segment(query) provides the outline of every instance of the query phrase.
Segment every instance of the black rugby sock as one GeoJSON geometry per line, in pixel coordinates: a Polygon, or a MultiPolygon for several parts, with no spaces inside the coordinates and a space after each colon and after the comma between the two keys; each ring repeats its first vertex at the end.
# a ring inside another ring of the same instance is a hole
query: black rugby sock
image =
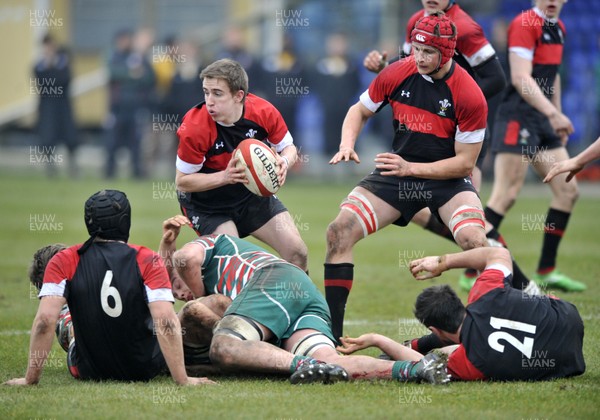
{"type": "Polygon", "coordinates": [[[332,323],[332,332],[336,340],[343,336],[343,323],[346,303],[352,286],[353,278],[353,269],[354,265],[350,263],[341,263],[337,264],[325,263],[324,276],[325,296],[330,310],[332,323]]]}

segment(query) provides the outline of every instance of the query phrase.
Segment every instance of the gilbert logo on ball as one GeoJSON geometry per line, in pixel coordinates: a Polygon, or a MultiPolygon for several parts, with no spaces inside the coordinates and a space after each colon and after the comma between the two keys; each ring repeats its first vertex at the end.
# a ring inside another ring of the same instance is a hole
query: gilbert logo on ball
{"type": "Polygon", "coordinates": [[[265,197],[270,196],[276,193],[280,187],[279,181],[277,175],[277,161],[274,152],[266,145],[260,141],[253,139],[246,139],[240,143],[234,152],[233,157],[238,159],[236,166],[245,168],[246,177],[249,182],[245,186],[254,194],[265,197]]]}

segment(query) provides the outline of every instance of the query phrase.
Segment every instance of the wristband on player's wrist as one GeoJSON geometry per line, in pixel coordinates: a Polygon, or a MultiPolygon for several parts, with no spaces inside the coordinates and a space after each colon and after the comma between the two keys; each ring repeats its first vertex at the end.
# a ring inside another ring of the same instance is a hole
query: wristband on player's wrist
{"type": "Polygon", "coordinates": [[[440,270],[440,273],[448,270],[448,267],[446,261],[446,255],[442,255],[438,257],[438,266],[440,270]]]}
{"type": "Polygon", "coordinates": [[[284,161],[285,159],[286,165],[286,169],[289,168],[289,159],[285,156],[281,156],[284,161]]]}

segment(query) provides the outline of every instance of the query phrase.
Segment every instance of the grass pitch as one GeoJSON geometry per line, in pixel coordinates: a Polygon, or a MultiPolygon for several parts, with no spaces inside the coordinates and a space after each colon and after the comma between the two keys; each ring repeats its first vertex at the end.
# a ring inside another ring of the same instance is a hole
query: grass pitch
{"type": "MultiPolygon", "coordinates": [[[[216,378],[220,386],[189,388],[176,387],[168,376],[146,383],[85,383],[72,380],[66,369],[65,353],[55,342],[39,386],[23,388],[0,387],[0,418],[258,418],[277,419],[342,418],[598,418],[600,375],[598,348],[600,344],[600,271],[597,215],[600,202],[598,194],[586,195],[584,191],[571,220],[568,231],[561,245],[558,266],[562,271],[587,283],[588,291],[581,294],[555,293],[576,304],[585,322],[584,350],[588,372],[577,378],[539,383],[454,383],[444,387],[377,381],[324,385],[292,386],[284,378],[236,376],[216,378]]],[[[127,192],[132,205],[133,221],[130,241],[156,249],[160,238],[162,220],[179,212],[171,181],[137,182],[121,180],[112,182],[91,178],[72,180],[64,178],[50,179],[34,174],[23,176],[5,173],[0,175],[2,202],[0,213],[0,236],[2,284],[0,291],[0,381],[23,376],[26,368],[31,324],[37,308],[37,300],[26,279],[26,268],[35,249],[51,242],[78,243],[87,238],[82,216],[84,199],[102,188],[116,188],[127,192]]],[[[355,249],[355,282],[347,308],[345,334],[354,335],[374,330],[400,341],[423,333],[423,328],[411,321],[413,304],[418,292],[433,282],[414,282],[406,267],[409,260],[420,256],[456,251],[458,247],[416,227],[390,227],[359,243],[355,249]]],[[[290,180],[279,196],[288,207],[309,249],[311,278],[322,289],[326,226],[336,216],[339,203],[352,187],[354,180],[342,185],[319,185],[290,180]]],[[[538,184],[529,187],[506,218],[501,229],[521,267],[530,275],[535,269],[541,246],[543,220],[549,201],[545,188],[538,184]]],[[[434,280],[456,285],[459,271],[434,280]]],[[[190,230],[182,234],[181,240],[191,240],[194,236],[190,230]]]]}

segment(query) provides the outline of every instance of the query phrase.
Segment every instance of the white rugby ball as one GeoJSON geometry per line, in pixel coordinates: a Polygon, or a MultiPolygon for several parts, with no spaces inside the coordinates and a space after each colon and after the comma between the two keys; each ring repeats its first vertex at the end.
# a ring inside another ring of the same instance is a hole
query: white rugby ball
{"type": "Polygon", "coordinates": [[[244,167],[247,180],[249,181],[245,186],[254,194],[265,197],[272,196],[279,190],[280,186],[277,175],[277,162],[275,154],[267,145],[262,142],[255,139],[246,139],[240,143],[234,152],[233,157],[239,159],[235,167],[244,167]]]}

